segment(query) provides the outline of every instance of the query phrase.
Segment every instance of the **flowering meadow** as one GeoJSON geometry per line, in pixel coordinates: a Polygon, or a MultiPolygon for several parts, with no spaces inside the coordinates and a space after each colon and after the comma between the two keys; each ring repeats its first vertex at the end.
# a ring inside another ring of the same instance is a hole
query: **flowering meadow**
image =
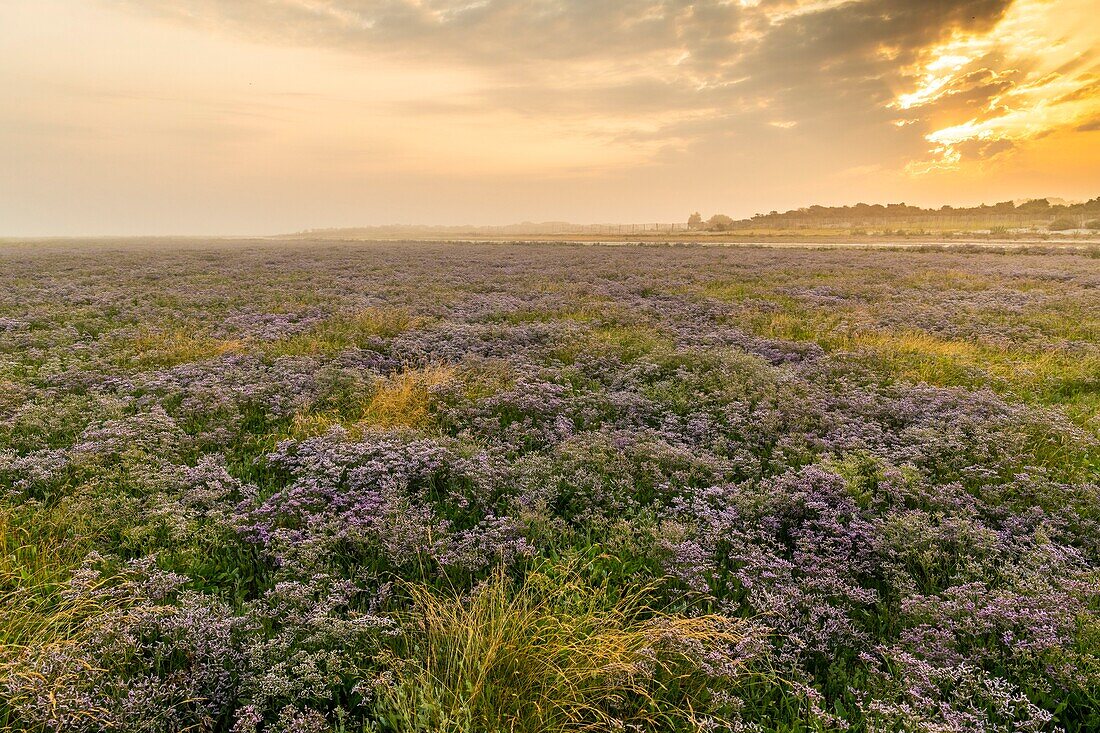
{"type": "Polygon", "coordinates": [[[1094,250],[866,249],[240,241],[148,244],[76,242],[0,246],[0,728],[18,731],[230,731],[234,733],[644,731],[1100,731],[1100,252],[1094,250]]]}

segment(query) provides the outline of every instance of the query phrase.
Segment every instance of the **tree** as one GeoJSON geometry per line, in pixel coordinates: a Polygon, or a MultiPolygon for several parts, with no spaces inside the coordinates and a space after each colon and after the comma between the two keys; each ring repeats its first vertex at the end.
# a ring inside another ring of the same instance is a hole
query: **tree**
{"type": "Polygon", "coordinates": [[[715,214],[706,222],[706,228],[711,231],[717,231],[722,232],[727,231],[733,228],[734,221],[730,216],[719,214],[715,214]]]}
{"type": "Polygon", "coordinates": [[[700,212],[694,212],[688,217],[687,224],[688,228],[692,230],[697,230],[702,228],[703,222],[700,212]]]}
{"type": "Polygon", "coordinates": [[[1026,202],[1019,207],[1018,210],[1029,213],[1034,213],[1039,212],[1044,213],[1050,211],[1050,204],[1048,199],[1033,199],[1026,202]]]}

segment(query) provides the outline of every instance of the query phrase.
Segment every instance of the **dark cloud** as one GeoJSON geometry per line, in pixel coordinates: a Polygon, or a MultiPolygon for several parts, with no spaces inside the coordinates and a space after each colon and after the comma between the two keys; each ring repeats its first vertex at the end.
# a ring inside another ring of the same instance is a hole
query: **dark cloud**
{"type": "Polygon", "coordinates": [[[334,47],[352,51],[393,53],[428,59],[460,60],[510,74],[535,69],[540,75],[554,71],[545,62],[599,61],[625,70],[638,63],[662,78],[708,88],[747,78],[754,89],[777,93],[825,85],[833,89],[849,83],[879,82],[878,97],[887,94],[887,82],[924,47],[954,33],[986,30],[999,19],[1012,0],[857,0],[818,9],[795,2],[764,1],[754,8],[716,0],[692,3],[674,0],[313,0],[108,0],[112,3],[194,24],[277,42],[334,47]]]}
{"type": "Polygon", "coordinates": [[[690,3],[662,0],[486,0],[320,0],[308,3],[302,0],[112,0],[117,4],[183,21],[270,40],[372,51],[391,51],[414,56],[460,58],[490,65],[518,60],[575,59],[621,53],[634,53],[676,46],[680,30],[691,26],[696,10],[690,3]]]}
{"type": "Polygon", "coordinates": [[[812,116],[816,111],[837,109],[852,110],[880,109],[893,98],[905,72],[923,50],[959,32],[980,32],[993,27],[1010,4],[1010,0],[953,1],[949,0],[863,0],[816,12],[795,15],[773,27],[742,61],[742,66],[752,77],[752,87],[782,96],[791,111],[799,117],[812,116]]]}
{"type": "MultiPolygon", "coordinates": [[[[857,138],[872,130],[885,137],[920,142],[921,129],[890,126],[897,114],[888,108],[900,90],[912,85],[912,70],[927,48],[960,34],[985,33],[1001,19],[1013,0],[852,0],[834,3],[802,0],[763,0],[754,6],[720,1],[646,0],[108,0],[139,11],[269,42],[327,47],[354,53],[395,55],[419,62],[470,65],[490,78],[480,93],[460,99],[410,103],[420,113],[505,109],[528,116],[601,117],[643,120],[645,130],[613,133],[611,140],[667,139],[670,145],[713,144],[738,131],[758,130],[770,123],[810,125],[822,133],[857,138]]],[[[980,110],[1011,84],[1008,78],[984,67],[958,80],[940,102],[944,111],[980,110]]]]}

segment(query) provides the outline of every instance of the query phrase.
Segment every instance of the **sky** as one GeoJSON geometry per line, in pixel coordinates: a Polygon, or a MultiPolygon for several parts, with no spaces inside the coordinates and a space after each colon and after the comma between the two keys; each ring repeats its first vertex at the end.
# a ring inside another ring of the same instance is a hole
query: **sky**
{"type": "Polygon", "coordinates": [[[963,205],[1044,196],[1081,200],[1100,196],[1100,15],[1093,0],[505,0],[0,0],[0,235],[270,234],[313,228],[399,223],[502,224],[522,221],[683,222],[691,211],[741,216],[808,205],[895,202],[963,205]]]}

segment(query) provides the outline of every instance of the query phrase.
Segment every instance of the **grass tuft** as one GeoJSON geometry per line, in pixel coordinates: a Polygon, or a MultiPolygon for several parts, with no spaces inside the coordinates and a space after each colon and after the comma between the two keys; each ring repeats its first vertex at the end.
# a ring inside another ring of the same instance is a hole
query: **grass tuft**
{"type": "MultiPolygon", "coordinates": [[[[616,595],[607,587],[588,583],[576,568],[550,568],[530,573],[518,584],[499,571],[467,597],[414,583],[403,586],[413,602],[392,655],[393,683],[382,687],[377,703],[382,730],[398,732],[489,733],[509,731],[648,730],[695,729],[705,709],[713,704],[707,685],[711,678],[700,670],[698,656],[743,644],[754,631],[749,623],[714,615],[691,617],[663,613],[646,603],[647,587],[633,588],[616,595]]],[[[739,676],[750,677],[749,666],[736,659],[723,671],[726,690],[739,676]]]]}
{"type": "Polygon", "coordinates": [[[388,428],[400,427],[421,428],[427,427],[432,419],[431,408],[432,390],[454,379],[455,370],[450,367],[434,366],[421,369],[407,370],[391,376],[383,380],[365,408],[363,418],[366,423],[374,426],[388,428]]]}

